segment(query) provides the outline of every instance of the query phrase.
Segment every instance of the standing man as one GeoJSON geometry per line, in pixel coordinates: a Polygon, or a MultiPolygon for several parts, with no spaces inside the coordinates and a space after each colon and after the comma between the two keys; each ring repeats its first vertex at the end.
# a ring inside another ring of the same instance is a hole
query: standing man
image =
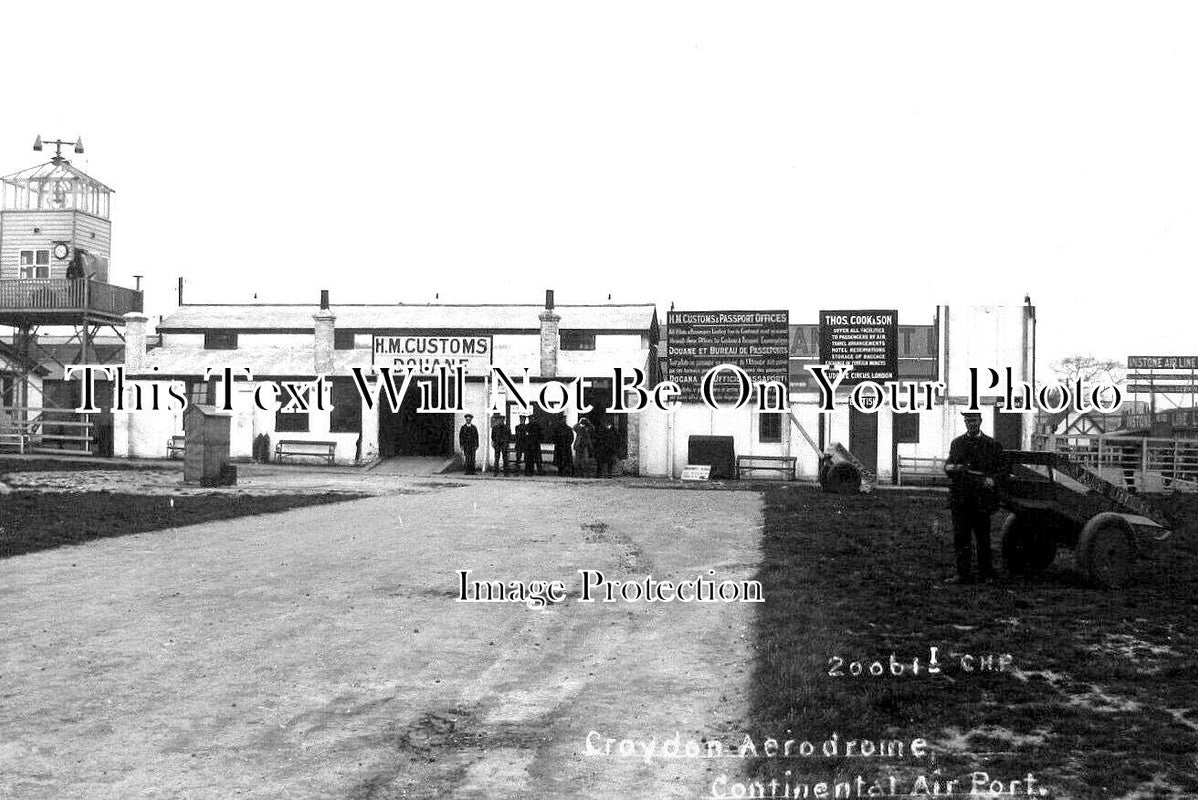
{"type": "Polygon", "coordinates": [[[541,454],[542,429],[535,417],[531,417],[525,426],[525,470],[527,475],[540,474],[544,473],[541,454]]]}
{"type": "Polygon", "coordinates": [[[511,440],[511,433],[508,427],[507,422],[503,414],[497,412],[492,416],[491,433],[491,440],[494,453],[493,470],[495,475],[500,475],[500,463],[502,459],[503,474],[507,474],[509,470],[509,461],[508,446],[511,440]]]}
{"type": "Polygon", "coordinates": [[[596,432],[594,445],[596,461],[596,477],[603,477],[606,470],[606,477],[612,477],[613,467],[618,446],[618,433],[611,417],[607,417],[596,432]]]}
{"type": "Polygon", "coordinates": [[[479,434],[472,422],[474,415],[466,414],[464,423],[459,432],[459,443],[463,453],[465,470],[465,474],[475,474],[477,471],[475,463],[475,456],[479,443],[479,434]]]}
{"type": "Polygon", "coordinates": [[[575,434],[574,445],[574,464],[576,472],[585,476],[592,450],[592,430],[589,418],[582,416],[573,429],[575,434]]]}
{"type": "Polygon", "coordinates": [[[981,432],[981,413],[976,411],[965,411],[963,415],[967,432],[952,441],[944,469],[951,479],[950,498],[958,576],[954,582],[961,584],[973,583],[971,549],[976,539],[978,569],[976,577],[984,582],[993,579],[990,531],[990,517],[997,507],[996,481],[1005,471],[1005,462],[1002,445],[981,432]]]}
{"type": "Polygon", "coordinates": [[[527,436],[526,432],[528,419],[528,415],[521,415],[519,423],[515,426],[514,433],[515,457],[516,455],[515,468],[519,473],[521,465],[524,461],[526,453],[527,441],[527,436]]]}
{"type": "Polygon", "coordinates": [[[574,475],[573,453],[574,431],[563,414],[556,420],[553,438],[555,449],[555,461],[558,474],[570,476],[574,475]]]}

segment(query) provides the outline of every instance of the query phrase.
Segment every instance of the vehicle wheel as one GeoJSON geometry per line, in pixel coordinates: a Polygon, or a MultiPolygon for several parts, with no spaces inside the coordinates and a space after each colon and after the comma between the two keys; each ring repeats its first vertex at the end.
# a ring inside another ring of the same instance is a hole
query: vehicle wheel
{"type": "Polygon", "coordinates": [[[852,494],[859,493],[861,489],[861,476],[858,470],[851,464],[842,462],[831,466],[824,475],[823,487],[825,491],[838,494],[852,494]]]}
{"type": "Polygon", "coordinates": [[[1055,560],[1057,546],[1051,531],[1035,524],[1035,521],[1024,516],[1012,515],[1007,518],[1002,527],[1001,538],[1001,549],[1005,567],[1010,574],[1032,578],[1043,571],[1055,560]]]}
{"type": "Polygon", "coordinates": [[[1125,519],[1116,513],[1108,512],[1096,515],[1086,523],[1079,537],[1076,552],[1078,566],[1095,582],[1102,587],[1117,588],[1124,586],[1129,579],[1134,551],[1133,531],[1125,519]]]}

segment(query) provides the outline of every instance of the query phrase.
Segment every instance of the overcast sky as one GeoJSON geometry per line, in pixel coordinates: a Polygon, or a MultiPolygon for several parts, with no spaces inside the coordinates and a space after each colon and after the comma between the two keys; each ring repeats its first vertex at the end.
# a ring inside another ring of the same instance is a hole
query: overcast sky
{"type": "Polygon", "coordinates": [[[793,322],[815,322],[820,308],[898,308],[901,322],[930,323],[936,303],[1009,305],[1030,294],[1038,309],[1040,364],[1063,355],[1198,354],[1198,111],[1198,8],[1192,3],[572,3],[537,3],[5,3],[0,10],[5,119],[0,128],[0,174],[45,160],[30,150],[34,137],[84,138],[87,153],[74,162],[114,188],[113,280],[143,274],[152,316],[173,311],[175,277],[184,275],[191,302],[315,301],[321,287],[342,302],[540,302],[547,287],[564,303],[645,302],[681,309],[787,308],[793,322]]]}

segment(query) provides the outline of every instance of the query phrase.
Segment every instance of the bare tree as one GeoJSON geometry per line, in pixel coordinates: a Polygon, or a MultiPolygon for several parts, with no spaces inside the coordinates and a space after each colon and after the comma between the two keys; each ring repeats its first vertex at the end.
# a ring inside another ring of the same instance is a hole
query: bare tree
{"type": "Polygon", "coordinates": [[[1068,386],[1080,378],[1089,384],[1100,383],[1117,384],[1123,381],[1123,365],[1120,361],[1100,359],[1092,356],[1070,356],[1052,363],[1050,368],[1059,382],[1068,386]]]}
{"type": "MultiPolygon", "coordinates": [[[[1088,356],[1077,355],[1063,358],[1050,364],[1050,368],[1058,382],[1063,386],[1072,388],[1079,379],[1083,380],[1089,389],[1099,386],[1121,385],[1124,381],[1124,365],[1119,361],[1088,356]]],[[[1066,408],[1064,420],[1066,431],[1070,422],[1070,410],[1066,408]]]]}

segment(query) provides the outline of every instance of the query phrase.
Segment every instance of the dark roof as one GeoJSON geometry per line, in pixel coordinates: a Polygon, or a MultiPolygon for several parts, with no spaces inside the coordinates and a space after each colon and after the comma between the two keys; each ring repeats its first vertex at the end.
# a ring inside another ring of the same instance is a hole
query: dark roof
{"type": "MultiPolygon", "coordinates": [[[[358,330],[536,330],[540,327],[539,316],[545,307],[537,305],[334,305],[330,309],[336,318],[335,328],[358,330]]],[[[164,319],[158,327],[159,332],[214,329],[312,331],[313,316],[319,309],[311,304],[279,305],[257,304],[232,305],[185,305],[164,319]]],[[[652,304],[636,305],[559,305],[553,310],[561,317],[560,328],[566,330],[652,331],[656,321],[656,307],[652,304]]]]}

